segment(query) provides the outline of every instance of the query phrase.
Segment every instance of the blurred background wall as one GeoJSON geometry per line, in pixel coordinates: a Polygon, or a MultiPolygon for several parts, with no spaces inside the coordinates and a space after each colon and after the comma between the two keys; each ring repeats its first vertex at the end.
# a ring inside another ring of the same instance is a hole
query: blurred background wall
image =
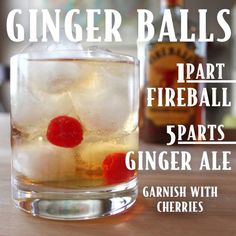
{"type": "MultiPolygon", "coordinates": [[[[122,23],[121,34],[123,39],[123,43],[111,43],[104,45],[109,49],[118,52],[135,55],[137,54],[136,46],[137,28],[137,15],[136,10],[140,8],[145,8],[151,10],[157,18],[159,16],[160,0],[75,0],[20,0],[9,0],[7,1],[0,1],[0,63],[2,64],[9,65],[9,60],[11,56],[21,51],[27,43],[29,22],[27,11],[30,8],[47,8],[51,9],[60,8],[65,12],[73,8],[79,8],[83,13],[86,8],[113,8],[117,10],[121,13],[123,21],[122,23]],[[14,43],[9,40],[6,31],[6,21],[9,11],[15,8],[23,9],[24,15],[17,18],[17,21],[25,26],[26,34],[26,42],[22,43],[14,43]]],[[[236,42],[236,0],[197,0],[199,1],[185,0],[185,7],[190,9],[190,18],[194,21],[198,21],[198,13],[197,9],[202,8],[208,8],[208,31],[213,32],[216,36],[220,36],[223,32],[218,25],[216,19],[216,15],[219,10],[223,8],[227,8],[232,10],[233,14],[228,20],[231,24],[235,36],[228,42],[223,44],[217,43],[210,43],[208,46],[208,62],[214,63],[219,62],[225,62],[227,66],[224,75],[224,79],[236,79],[236,42]]],[[[234,102],[236,99],[236,87],[228,85],[231,92],[232,90],[233,108],[229,109],[216,108],[207,110],[207,115],[208,123],[221,123],[225,118],[225,114],[233,114],[236,118],[236,103],[234,102]]],[[[103,27],[104,23],[103,17],[97,17],[97,24],[101,27],[103,27]]],[[[86,22],[83,14],[82,13],[79,20],[82,25],[86,22]]],[[[4,91],[9,88],[8,87],[4,89],[4,91]]]]}
{"type": "MultiPolygon", "coordinates": [[[[22,9],[25,15],[18,17],[17,21],[25,26],[26,32],[26,38],[27,40],[29,23],[27,9],[32,8],[47,8],[51,9],[60,8],[65,12],[72,8],[80,8],[82,13],[87,8],[113,8],[121,12],[123,21],[121,30],[123,38],[123,43],[119,45],[109,44],[109,47],[117,47],[117,50],[122,50],[122,47],[126,47],[130,49],[132,54],[136,54],[136,40],[137,18],[136,9],[141,8],[146,8],[152,11],[157,18],[159,14],[160,0],[118,0],[120,1],[112,0],[40,0],[33,0],[35,1],[27,0],[10,0],[6,1],[0,1],[0,31],[1,35],[0,40],[0,51],[1,49],[0,60],[1,63],[8,63],[10,56],[18,52],[23,48],[26,43],[11,43],[7,36],[5,24],[7,16],[10,10],[16,8],[22,9]]],[[[234,4],[236,4],[236,0],[201,0],[195,1],[189,0],[185,0],[185,5],[190,11],[190,18],[195,21],[198,21],[198,15],[197,8],[208,8],[208,31],[214,32],[218,37],[223,33],[216,21],[216,13],[223,8],[233,9],[234,4]]],[[[98,25],[102,27],[103,25],[103,17],[97,17],[98,25]]],[[[85,24],[85,19],[83,19],[83,13],[79,23],[85,24]]],[[[223,51],[231,45],[224,44],[222,51],[223,51]]],[[[232,23],[232,18],[228,20],[232,23]]]]}

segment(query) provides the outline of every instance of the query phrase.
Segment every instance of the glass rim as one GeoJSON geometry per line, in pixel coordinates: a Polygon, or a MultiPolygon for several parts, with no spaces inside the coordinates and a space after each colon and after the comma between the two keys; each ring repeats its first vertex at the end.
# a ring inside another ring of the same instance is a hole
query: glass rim
{"type": "Polygon", "coordinates": [[[19,57],[28,60],[36,61],[49,60],[68,59],[75,60],[79,59],[84,60],[92,60],[97,61],[102,60],[102,61],[123,62],[127,62],[132,63],[136,65],[139,65],[139,61],[137,57],[121,53],[115,53],[109,50],[106,50],[98,48],[98,50],[88,49],[89,50],[84,49],[78,50],[74,49],[70,49],[56,50],[42,52],[38,51],[26,52],[19,53],[12,56],[11,58],[17,58],[19,57]]]}

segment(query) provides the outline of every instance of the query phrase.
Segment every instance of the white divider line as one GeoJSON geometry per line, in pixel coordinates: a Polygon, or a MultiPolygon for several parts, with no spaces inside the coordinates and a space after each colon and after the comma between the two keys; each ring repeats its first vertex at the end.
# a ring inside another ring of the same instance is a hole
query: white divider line
{"type": "Polygon", "coordinates": [[[236,80],[186,80],[187,83],[214,83],[212,84],[217,83],[223,84],[226,83],[231,84],[236,83],[236,80]]]}
{"type": "Polygon", "coordinates": [[[236,145],[236,141],[179,141],[178,144],[185,145],[236,145]]]}

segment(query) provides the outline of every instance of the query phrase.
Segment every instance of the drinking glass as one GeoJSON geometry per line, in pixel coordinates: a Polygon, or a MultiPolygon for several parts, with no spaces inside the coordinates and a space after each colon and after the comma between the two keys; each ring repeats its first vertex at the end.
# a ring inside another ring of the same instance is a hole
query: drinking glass
{"type": "MultiPolygon", "coordinates": [[[[14,202],[17,207],[35,216],[51,219],[66,220],[74,220],[94,218],[116,214],[123,211],[132,206],[136,199],[137,189],[136,170],[129,170],[125,164],[125,156],[128,151],[138,152],[138,118],[139,88],[138,61],[133,57],[116,54],[96,48],[91,49],[39,51],[29,51],[11,57],[11,120],[12,156],[12,190],[14,202]]],[[[135,161],[136,155],[131,157],[135,161]]]]}

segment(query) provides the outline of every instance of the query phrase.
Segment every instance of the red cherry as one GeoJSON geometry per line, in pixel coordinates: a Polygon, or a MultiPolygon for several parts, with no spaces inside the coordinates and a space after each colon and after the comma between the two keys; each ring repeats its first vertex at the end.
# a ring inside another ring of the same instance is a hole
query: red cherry
{"type": "Polygon", "coordinates": [[[103,170],[103,175],[106,180],[107,184],[115,184],[127,181],[128,180],[135,175],[135,170],[130,170],[126,167],[125,162],[126,153],[113,153],[106,156],[106,157],[103,162],[102,166],[103,170]]]}
{"type": "Polygon", "coordinates": [[[81,125],[79,121],[76,119],[72,117],[66,116],[58,116],[50,121],[49,126],[48,124],[47,134],[46,134],[48,141],[57,146],[63,147],[66,148],[70,148],[74,147],[78,145],[82,142],[83,138],[83,130],[81,125]]]}

